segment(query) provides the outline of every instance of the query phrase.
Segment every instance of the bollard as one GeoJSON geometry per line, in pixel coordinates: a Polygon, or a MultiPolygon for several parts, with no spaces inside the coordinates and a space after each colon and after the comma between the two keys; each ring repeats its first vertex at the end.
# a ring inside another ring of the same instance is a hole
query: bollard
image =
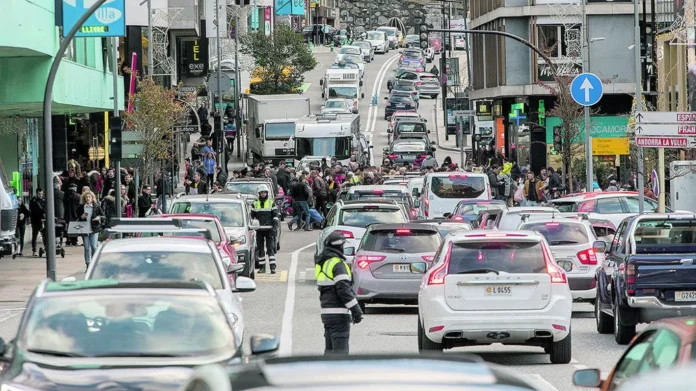
{"type": "Polygon", "coordinates": [[[310,40],[308,47],[309,47],[309,51],[312,52],[313,52],[313,44],[310,40]]]}
{"type": "Polygon", "coordinates": [[[330,51],[333,52],[334,50],[334,43],[333,41],[331,42],[330,51]]]}
{"type": "Polygon", "coordinates": [[[371,106],[377,106],[378,102],[378,95],[376,94],[374,95],[373,95],[372,99],[371,106]]]}

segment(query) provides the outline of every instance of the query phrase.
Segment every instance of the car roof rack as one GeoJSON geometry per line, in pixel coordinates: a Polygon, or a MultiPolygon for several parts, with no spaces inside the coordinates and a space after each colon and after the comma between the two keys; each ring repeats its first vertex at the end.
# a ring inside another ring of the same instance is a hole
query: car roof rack
{"type": "Polygon", "coordinates": [[[158,289],[202,289],[214,296],[216,292],[208,282],[201,280],[182,281],[170,280],[155,280],[131,282],[125,282],[114,279],[101,279],[87,280],[65,281],[54,281],[47,279],[41,282],[38,286],[36,296],[39,297],[46,293],[87,290],[94,289],[149,289],[153,288],[158,289]]]}
{"type": "Polygon", "coordinates": [[[120,236],[124,234],[153,233],[163,233],[192,234],[192,236],[201,236],[208,240],[212,240],[212,234],[208,229],[196,228],[184,228],[186,218],[153,218],[149,219],[135,218],[129,218],[113,219],[114,224],[103,232],[108,237],[113,235],[120,236]]]}

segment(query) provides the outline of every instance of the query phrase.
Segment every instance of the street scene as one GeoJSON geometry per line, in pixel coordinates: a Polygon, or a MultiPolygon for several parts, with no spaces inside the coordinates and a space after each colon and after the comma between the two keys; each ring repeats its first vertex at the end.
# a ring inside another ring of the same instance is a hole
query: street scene
{"type": "Polygon", "coordinates": [[[229,1],[11,0],[0,31],[22,36],[49,24],[39,43],[33,37],[12,45],[0,35],[0,85],[12,92],[0,100],[0,391],[100,389],[147,390],[561,390],[695,390],[690,381],[696,329],[696,204],[687,194],[696,188],[696,98],[695,3],[675,1],[538,1],[515,5],[483,0],[367,3],[349,0],[229,1]],[[11,15],[38,14],[35,25],[21,27],[11,15]],[[16,82],[23,77],[37,87],[22,91],[16,82]]]}

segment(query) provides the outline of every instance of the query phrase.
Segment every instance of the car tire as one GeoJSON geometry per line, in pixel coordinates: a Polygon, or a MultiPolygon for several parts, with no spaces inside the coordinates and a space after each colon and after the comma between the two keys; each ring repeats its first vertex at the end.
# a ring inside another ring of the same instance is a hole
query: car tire
{"type": "Polygon", "coordinates": [[[598,297],[594,304],[594,308],[596,323],[596,329],[599,334],[609,334],[613,333],[613,329],[614,325],[613,320],[611,316],[601,311],[601,301],[598,297]]]}
{"type": "Polygon", "coordinates": [[[618,298],[614,298],[614,337],[616,342],[620,345],[627,345],[633,338],[636,334],[636,325],[626,326],[622,325],[622,312],[619,307],[618,298]]]}
{"type": "Polygon", "coordinates": [[[549,354],[550,360],[552,364],[566,364],[570,363],[572,354],[572,345],[571,332],[563,339],[557,342],[551,342],[549,348],[549,354]]]}
{"type": "Polygon", "coordinates": [[[436,351],[443,352],[443,344],[434,342],[429,339],[425,333],[420,318],[418,318],[418,344],[419,352],[429,352],[436,351]]]}

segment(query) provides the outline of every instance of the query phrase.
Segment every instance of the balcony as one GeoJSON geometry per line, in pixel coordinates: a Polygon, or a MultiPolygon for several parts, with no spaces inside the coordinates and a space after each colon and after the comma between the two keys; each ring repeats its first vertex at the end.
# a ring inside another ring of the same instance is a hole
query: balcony
{"type": "Polygon", "coordinates": [[[200,31],[200,22],[198,0],[169,0],[168,8],[168,13],[170,16],[170,21],[169,30],[176,30],[177,35],[182,36],[198,36],[200,31]]]}

